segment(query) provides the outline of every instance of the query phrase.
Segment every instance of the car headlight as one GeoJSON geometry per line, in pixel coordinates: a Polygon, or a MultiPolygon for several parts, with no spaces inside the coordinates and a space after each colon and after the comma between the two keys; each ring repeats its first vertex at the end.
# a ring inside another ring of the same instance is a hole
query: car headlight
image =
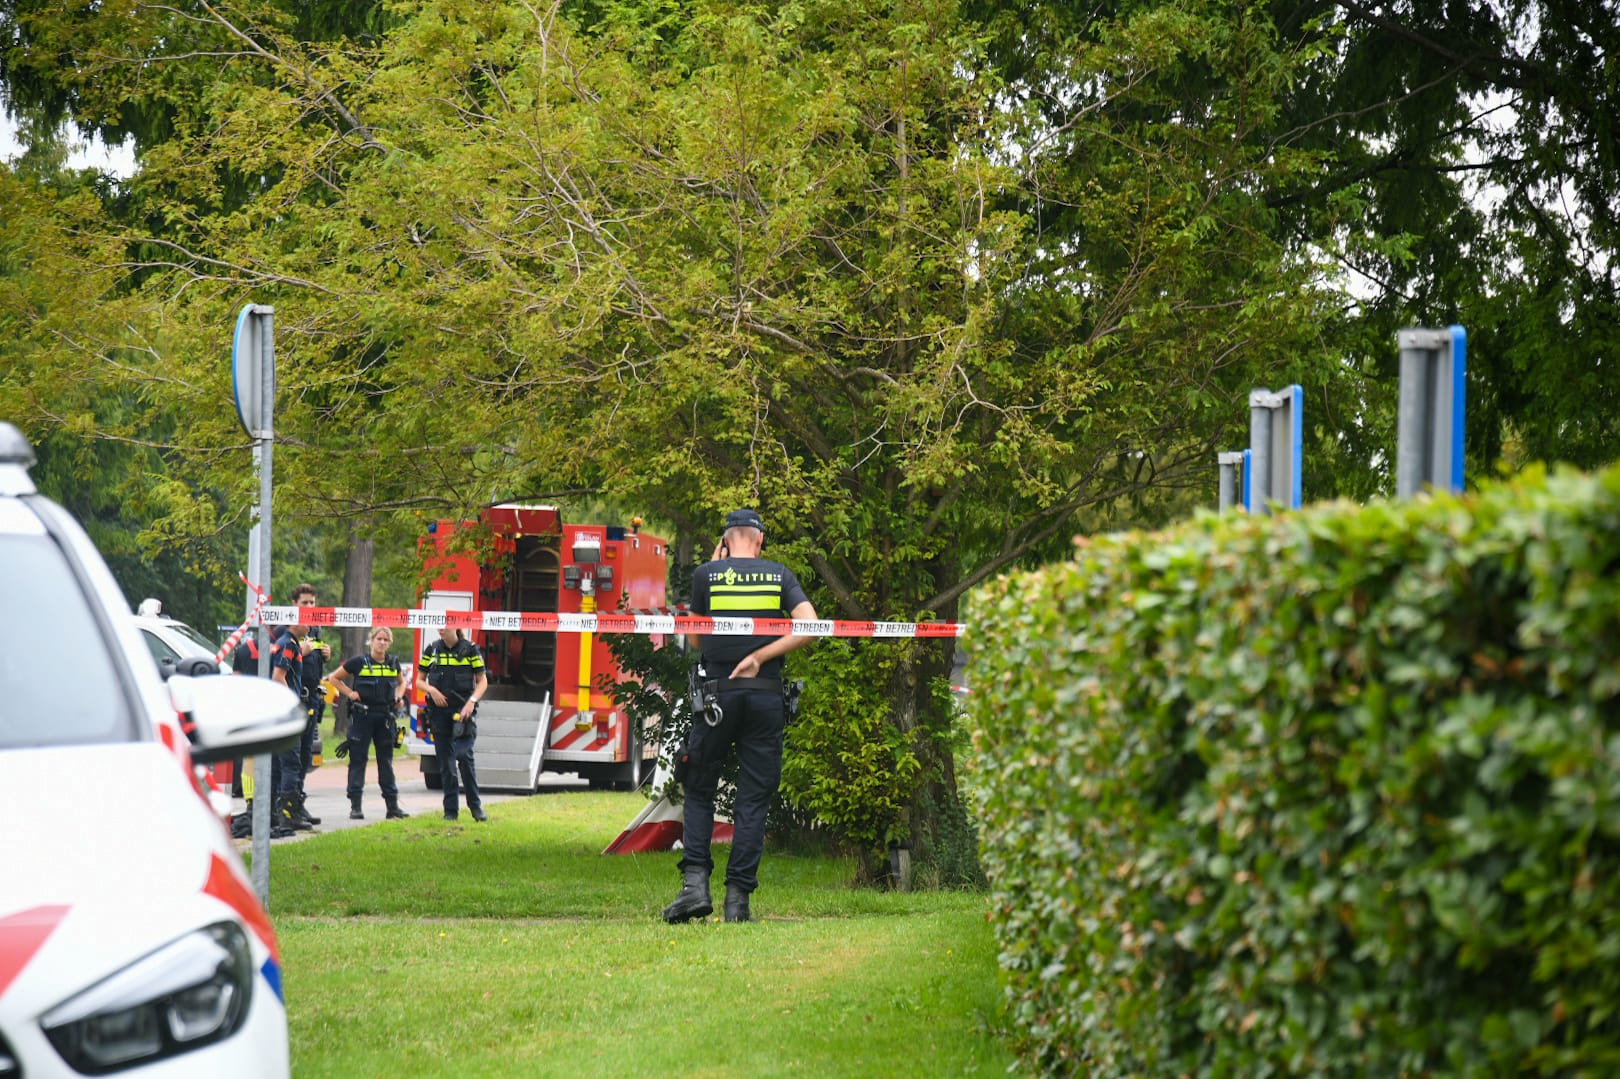
{"type": "Polygon", "coordinates": [[[52,1009],[40,1022],[46,1036],[68,1064],[84,1074],[105,1074],[186,1052],[231,1036],[240,1027],[247,1013],[253,986],[252,954],[244,931],[234,922],[221,922],[175,940],[52,1009]]]}

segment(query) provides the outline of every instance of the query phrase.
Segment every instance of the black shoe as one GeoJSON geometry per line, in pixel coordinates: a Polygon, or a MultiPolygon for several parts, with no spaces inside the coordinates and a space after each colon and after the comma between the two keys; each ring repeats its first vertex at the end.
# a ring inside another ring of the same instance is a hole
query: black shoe
{"type": "Polygon", "coordinates": [[[397,796],[393,797],[385,797],[385,802],[387,809],[385,817],[388,819],[407,819],[410,815],[399,806],[397,796]]]}
{"type": "Polygon", "coordinates": [[[296,813],[307,820],[311,826],[318,826],[321,822],[321,818],[314,816],[307,811],[307,794],[303,791],[298,791],[296,798],[296,813]]]}
{"type": "Polygon", "coordinates": [[[747,922],[752,921],[749,906],[749,893],[733,885],[728,884],[724,904],[724,922],[747,922]]]}
{"type": "Polygon", "coordinates": [[[683,887],[674,901],[661,912],[666,923],[679,924],[692,920],[705,918],[714,911],[709,889],[709,873],[701,868],[691,867],[683,872],[683,887]]]}
{"type": "Polygon", "coordinates": [[[233,839],[239,839],[251,837],[252,833],[252,824],[253,804],[251,800],[247,800],[245,811],[232,818],[230,831],[233,839]]]}
{"type": "Polygon", "coordinates": [[[470,812],[474,820],[478,822],[484,822],[488,819],[487,815],[480,805],[477,807],[470,807],[470,812]]]}
{"type": "Polygon", "coordinates": [[[459,812],[445,811],[442,818],[447,821],[455,821],[459,819],[459,812]]]}
{"type": "Polygon", "coordinates": [[[350,800],[351,806],[349,814],[349,819],[354,820],[364,820],[362,804],[362,800],[360,796],[351,796],[350,800]]]}
{"type": "Polygon", "coordinates": [[[272,829],[271,838],[284,838],[293,834],[297,830],[298,820],[294,813],[292,795],[279,793],[274,796],[271,814],[272,829]]]}
{"type": "Polygon", "coordinates": [[[293,792],[287,796],[286,807],[289,822],[295,830],[313,830],[316,821],[306,813],[303,807],[303,796],[301,792],[293,792]]]}

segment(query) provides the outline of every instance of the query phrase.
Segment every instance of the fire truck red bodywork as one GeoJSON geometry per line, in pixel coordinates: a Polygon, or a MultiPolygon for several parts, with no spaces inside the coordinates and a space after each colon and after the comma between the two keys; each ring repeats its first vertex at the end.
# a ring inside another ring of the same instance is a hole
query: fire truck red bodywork
{"type": "MultiPolygon", "coordinates": [[[[634,528],[565,524],[554,507],[502,505],[485,510],[477,522],[436,521],[419,543],[428,585],[422,606],[450,610],[572,613],[586,611],[588,595],[598,612],[661,609],[666,601],[668,549],[664,540],[634,528]]],[[[496,749],[518,754],[524,733],[506,722],[532,714],[546,724],[541,770],[578,773],[594,786],[636,786],[651,772],[657,751],[601,687],[602,679],[617,683],[622,673],[600,634],[512,631],[470,632],[484,655],[490,686],[479,712],[478,770],[481,788],[522,790],[529,780],[505,772],[516,770],[486,766],[486,731],[495,730],[496,749]],[[588,639],[591,652],[585,701],[580,701],[581,647],[588,639]]],[[[437,786],[437,760],[430,751],[421,758],[430,786],[437,786]]],[[[438,630],[417,630],[417,656],[438,630]]],[[[413,720],[413,730],[421,743],[430,740],[423,724],[413,720]]],[[[412,696],[420,706],[422,689],[415,685],[412,696]]]]}

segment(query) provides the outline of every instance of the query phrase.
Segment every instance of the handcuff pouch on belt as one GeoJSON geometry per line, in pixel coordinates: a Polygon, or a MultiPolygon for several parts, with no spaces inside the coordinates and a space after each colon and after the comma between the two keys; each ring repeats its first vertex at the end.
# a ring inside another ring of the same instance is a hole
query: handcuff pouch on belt
{"type": "Polygon", "coordinates": [[[719,700],[718,680],[709,678],[702,664],[698,663],[688,669],[688,697],[691,721],[685,745],[678,751],[673,761],[673,776],[676,782],[684,786],[689,776],[701,762],[703,745],[708,731],[723,722],[724,713],[719,700]]]}
{"type": "Polygon", "coordinates": [[[685,747],[677,754],[673,763],[673,774],[676,782],[684,785],[688,774],[701,763],[707,733],[725,720],[719,696],[722,684],[731,689],[768,689],[780,687],[783,694],[784,726],[791,726],[798,714],[801,695],[805,684],[802,680],[779,682],[774,679],[710,679],[700,662],[690,668],[688,674],[688,693],[692,719],[685,747]]]}

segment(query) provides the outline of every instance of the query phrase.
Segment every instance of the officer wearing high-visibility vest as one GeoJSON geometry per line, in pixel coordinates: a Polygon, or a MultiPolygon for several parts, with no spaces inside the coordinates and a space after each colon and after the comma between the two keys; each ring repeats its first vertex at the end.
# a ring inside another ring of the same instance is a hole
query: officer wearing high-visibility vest
{"type": "Polygon", "coordinates": [[[443,786],[445,820],[459,819],[458,795],[464,795],[473,820],[481,822],[487,820],[477,788],[473,749],[476,738],[475,711],[488,686],[484,661],[478,649],[455,628],[443,627],[438,638],[425,648],[419,660],[418,675],[423,678],[428,722],[434,740],[443,786]]]}
{"type": "MultiPolygon", "coordinates": [[[[781,657],[813,639],[801,636],[689,635],[690,644],[700,648],[705,679],[713,681],[720,715],[693,717],[693,737],[688,743],[689,768],[683,776],[684,812],[682,890],[662,914],[667,922],[678,923],[708,916],[714,910],[708,885],[714,864],[710,855],[715,796],[723,764],[734,747],[739,763],[733,839],[726,875],[725,921],[751,921],[750,895],[757,887],[767,813],[780,781],[786,713],[781,657]]],[[[738,617],[815,619],[817,614],[791,569],[758,556],[765,542],[764,522],[756,511],[742,508],[727,515],[724,534],[711,560],[694,571],[691,608],[694,614],[738,617]]]]}
{"type": "Polygon", "coordinates": [[[350,701],[348,740],[336,751],[338,756],[348,755],[347,793],[351,806],[350,819],[363,820],[362,798],[368,754],[374,744],[376,751],[378,783],[385,802],[387,819],[402,819],[410,816],[399,806],[399,794],[392,761],[398,731],[396,715],[404,700],[407,685],[399,662],[389,652],[394,637],[388,627],[375,627],[368,636],[368,653],[351,657],[332,672],[329,682],[350,701]]]}

